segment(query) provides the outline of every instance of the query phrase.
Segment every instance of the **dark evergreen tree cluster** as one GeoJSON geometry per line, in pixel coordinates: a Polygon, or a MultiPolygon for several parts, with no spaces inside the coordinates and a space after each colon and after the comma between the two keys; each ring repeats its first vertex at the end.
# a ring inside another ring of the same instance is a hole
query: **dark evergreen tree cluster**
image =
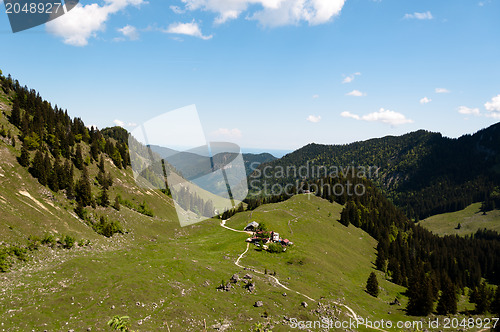
{"type": "Polygon", "coordinates": [[[174,194],[174,198],[179,205],[186,211],[191,211],[199,215],[210,218],[214,216],[214,207],[213,202],[209,199],[205,201],[196,193],[192,193],[188,188],[182,187],[180,191],[174,194]]]}
{"type": "Polygon", "coordinates": [[[100,170],[97,179],[101,189],[96,201],[103,206],[109,206],[108,190],[112,183],[111,173],[105,173],[103,160],[104,154],[108,156],[118,168],[126,168],[130,163],[126,138],[128,135],[123,128],[110,128],[105,130],[106,136],[95,127],[87,128],[80,118],[71,119],[66,111],[45,101],[35,90],[21,86],[17,80],[0,75],[0,85],[4,92],[12,97],[13,103],[9,121],[20,130],[19,138],[22,143],[21,154],[18,158],[19,163],[24,167],[28,167],[30,172],[42,185],[47,186],[53,191],[66,190],[67,198],[76,198],[78,204],[77,211],[81,215],[85,206],[92,205],[96,203],[92,195],[92,186],[86,166],[98,161],[100,170]],[[82,172],[81,177],[75,181],[75,174],[74,167],[82,172]]]}
{"type": "Polygon", "coordinates": [[[496,287],[496,292],[492,287],[488,286],[484,280],[480,285],[474,288],[471,292],[469,296],[469,301],[475,304],[475,314],[495,313],[499,313],[499,292],[500,287],[496,287]]]}
{"type": "Polygon", "coordinates": [[[104,159],[102,154],[100,160],[98,167],[98,173],[96,179],[101,187],[101,190],[98,197],[98,205],[105,207],[109,206],[110,202],[108,191],[110,186],[112,186],[113,180],[111,174],[105,172],[105,168],[104,159]]]}
{"type": "Polygon", "coordinates": [[[499,201],[490,198],[495,186],[500,186],[500,124],[495,124],[472,135],[465,135],[457,139],[447,138],[438,133],[427,132],[422,130],[397,137],[391,136],[343,145],[332,145],[310,144],[279,159],[260,166],[249,176],[254,185],[252,189],[258,191],[263,189],[264,185],[269,188],[276,184],[284,185],[305,179],[312,181],[325,177],[325,173],[336,176],[339,171],[345,175],[355,167],[364,169],[366,177],[373,179],[374,183],[398,206],[402,208],[406,215],[411,219],[419,220],[435,214],[460,210],[473,203],[487,200],[489,209],[499,201]]]}
{"type": "Polygon", "coordinates": [[[456,286],[455,286],[448,276],[444,276],[441,283],[441,294],[437,306],[437,313],[441,315],[456,314],[457,312],[457,308],[458,298],[456,286]]]}
{"type": "Polygon", "coordinates": [[[243,204],[240,203],[237,207],[230,209],[224,211],[220,216],[221,219],[226,220],[233,216],[234,215],[239,212],[243,212],[244,210],[243,204]]]}
{"type": "Polygon", "coordinates": [[[481,207],[481,209],[484,213],[495,209],[500,209],[500,187],[496,186],[490,194],[486,196],[486,198],[481,207]]]}
{"type": "Polygon", "coordinates": [[[439,299],[439,290],[441,290],[442,303],[438,310],[445,312],[454,312],[451,289],[457,290],[467,286],[473,288],[479,286],[482,278],[497,285],[500,281],[498,266],[500,266],[500,234],[494,231],[481,230],[468,237],[450,236],[440,237],[410,221],[401,210],[393,205],[371,181],[367,179],[347,176],[339,178],[326,178],[316,183],[318,189],[317,196],[345,205],[339,221],[346,226],[352,224],[365,230],[378,241],[376,267],[389,275],[394,283],[407,287],[411,299],[408,309],[409,313],[417,315],[429,313],[434,309],[431,304],[439,299]],[[363,184],[365,190],[363,195],[348,195],[346,189],[342,194],[336,195],[332,192],[332,188],[337,185],[345,188],[363,184]]]}
{"type": "Polygon", "coordinates": [[[292,197],[296,192],[294,191],[288,194],[284,193],[279,195],[253,197],[247,198],[243,201],[247,204],[247,206],[246,210],[253,210],[260,206],[260,205],[267,204],[282,202],[287,200],[292,197]]]}

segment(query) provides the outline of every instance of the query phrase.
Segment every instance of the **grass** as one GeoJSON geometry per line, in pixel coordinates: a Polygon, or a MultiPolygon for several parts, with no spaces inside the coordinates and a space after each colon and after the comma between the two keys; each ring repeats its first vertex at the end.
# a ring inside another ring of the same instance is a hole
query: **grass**
{"type": "MultiPolygon", "coordinates": [[[[204,318],[209,326],[228,319],[235,330],[247,330],[254,322],[263,321],[264,310],[271,319],[280,322],[284,316],[306,319],[318,319],[314,312],[315,305],[301,296],[273,285],[269,278],[253,273],[257,289],[252,295],[240,284],[228,293],[215,290],[221,280],[228,281],[232,274],[239,273],[240,277],[247,273],[234,265],[234,260],[244,251],[246,235],[221,228],[216,220],[182,228],[177,226],[167,227],[158,219],[150,223],[156,241],[145,241],[139,230],[134,231],[139,240],[122,248],[107,251],[84,249],[79,252],[71,251],[59,252],[57,262],[41,267],[27,265],[23,271],[14,271],[6,275],[1,296],[6,311],[0,318],[4,325],[24,330],[33,329],[61,330],[67,328],[77,329],[102,327],[113,315],[127,315],[131,317],[131,328],[143,331],[158,330],[165,321],[173,331],[200,330],[204,318]],[[264,308],[252,307],[256,300],[264,301],[264,308]],[[309,310],[299,304],[305,300],[310,304],[309,310]]],[[[228,222],[230,227],[244,225],[248,219],[259,216],[270,228],[278,230],[295,242],[295,247],[282,254],[272,254],[251,250],[241,263],[262,270],[276,271],[277,277],[289,286],[326,303],[336,300],[344,301],[360,314],[404,318],[403,312],[386,304],[404,289],[385,281],[379,273],[379,280],[383,290],[379,299],[372,298],[362,290],[371,269],[370,263],[374,258],[375,241],[359,229],[345,227],[336,222],[341,207],[313,197],[298,196],[289,201],[260,207],[255,211],[236,215],[228,222]],[[293,233],[287,234],[289,210],[300,217],[291,226],[293,233]],[[306,213],[314,207],[314,213],[306,213]],[[387,310],[392,310],[393,314],[387,314],[387,310]]],[[[288,327],[279,324],[274,330],[287,331],[288,327]]],[[[124,239],[129,235],[116,235],[116,239],[124,239]]],[[[338,316],[346,318],[344,311],[338,316]]],[[[42,248],[48,254],[50,249],[42,248]]]]}
{"type": "Polygon", "coordinates": [[[429,217],[419,222],[419,224],[436,234],[441,235],[457,235],[461,236],[473,234],[479,229],[483,229],[484,228],[500,232],[500,210],[488,211],[485,216],[480,210],[481,203],[475,203],[462,210],[454,212],[441,214],[429,217]],[[461,229],[456,228],[460,222],[461,229]]]}
{"type": "MultiPolygon", "coordinates": [[[[121,223],[125,234],[116,234],[109,238],[97,234],[91,227],[73,215],[74,203],[66,200],[62,193],[53,193],[40,185],[26,170],[17,164],[15,157],[19,153],[20,143],[14,148],[0,140],[0,240],[25,245],[28,235],[41,237],[48,233],[89,240],[92,245],[64,250],[54,250],[45,246],[27,254],[29,260],[16,262],[12,271],[0,276],[0,328],[9,331],[40,331],[85,330],[90,327],[95,331],[107,330],[106,323],[115,315],[130,316],[131,329],[142,331],[166,330],[165,322],[172,331],[201,331],[205,319],[208,328],[221,322],[229,322],[232,330],[247,331],[257,322],[272,322],[274,331],[290,331],[283,317],[305,320],[319,320],[318,306],[300,295],[277,286],[269,277],[238,268],[233,262],[246,248],[246,234],[233,232],[219,226],[219,220],[210,220],[185,227],[179,226],[172,200],[160,192],[136,186],[131,171],[115,168],[110,159],[106,159],[106,171],[110,171],[115,181],[109,192],[111,202],[117,194],[137,206],[145,201],[154,213],[153,219],[123,206],[119,211],[100,207],[88,210],[98,219],[101,215],[121,223]],[[240,282],[229,292],[215,290],[223,279],[226,283],[234,273],[252,274],[257,290],[251,294],[240,282]],[[252,305],[259,300],[264,302],[264,307],[256,308],[252,305]],[[300,305],[302,301],[308,302],[308,309],[300,305]]],[[[389,283],[381,272],[376,271],[381,291],[379,298],[373,298],[364,291],[368,276],[373,270],[376,241],[363,231],[352,226],[346,227],[337,222],[342,207],[310,195],[298,195],[285,202],[260,206],[255,210],[236,214],[226,223],[230,227],[241,230],[250,221],[264,222],[269,229],[294,242],[294,247],[281,254],[255,251],[252,246],[240,263],[261,271],[266,269],[291,289],[299,291],[331,307],[340,320],[348,319],[345,308],[335,306],[333,301],[340,301],[353,308],[356,313],[369,319],[412,320],[403,313],[407,300],[403,294],[405,288],[389,283]],[[402,306],[388,305],[398,296],[402,306]]],[[[88,167],[91,178],[98,174],[95,162],[88,167]]],[[[463,298],[460,305],[461,310],[470,306],[463,298]]],[[[0,123],[9,124],[0,115],[0,123]]],[[[94,195],[99,191],[93,187],[94,195]]]]}
{"type": "MultiPolygon", "coordinates": [[[[85,249],[58,251],[55,255],[49,248],[41,247],[39,256],[41,264],[24,264],[21,269],[5,274],[0,283],[0,298],[5,311],[0,314],[0,320],[7,331],[81,329],[105,330],[105,323],[115,315],[130,315],[131,329],[142,331],[164,330],[166,322],[172,331],[201,331],[204,318],[209,327],[224,321],[231,322],[231,330],[247,331],[254,323],[270,321],[277,325],[272,331],[289,331],[289,327],[283,324],[283,316],[306,320],[318,320],[316,305],[302,296],[275,286],[269,278],[236,267],[233,262],[244,251],[246,234],[233,232],[219,226],[218,219],[182,228],[175,224],[153,219],[143,228],[134,228],[130,234],[114,236],[111,240],[123,244],[111,250],[85,249]],[[216,287],[223,279],[226,283],[233,273],[254,275],[255,293],[249,293],[240,281],[230,292],[217,291],[216,287]],[[264,307],[256,308],[252,305],[259,300],[264,302],[264,307]],[[309,303],[308,309],[301,306],[302,300],[309,303]],[[265,312],[269,318],[262,318],[265,312]]],[[[299,195],[285,202],[262,206],[254,211],[237,214],[226,223],[230,227],[242,229],[250,219],[266,223],[269,229],[276,230],[296,244],[282,255],[252,250],[240,261],[243,265],[272,272],[286,285],[333,307],[333,301],[340,301],[352,307],[359,315],[372,319],[410,320],[403,314],[406,298],[401,295],[404,289],[385,280],[383,274],[377,271],[381,292],[379,298],[374,298],[363,291],[375,257],[375,241],[364,232],[351,226],[346,228],[337,222],[341,206],[329,203],[313,196],[299,195]],[[399,296],[402,306],[391,306],[387,303],[399,296]]],[[[347,319],[345,308],[336,314],[341,319],[347,319]]]]}

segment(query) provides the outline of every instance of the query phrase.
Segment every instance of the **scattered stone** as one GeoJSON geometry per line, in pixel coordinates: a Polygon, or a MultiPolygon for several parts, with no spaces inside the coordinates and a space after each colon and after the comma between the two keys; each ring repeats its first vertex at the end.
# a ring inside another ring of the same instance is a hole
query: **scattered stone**
{"type": "Polygon", "coordinates": [[[222,322],[220,322],[211,326],[211,328],[220,331],[224,331],[230,328],[230,323],[226,321],[222,322]]]}
{"type": "Polygon", "coordinates": [[[115,309],[115,305],[113,305],[112,304],[111,309],[115,309]]]}
{"type": "Polygon", "coordinates": [[[210,286],[211,282],[209,280],[205,280],[205,283],[204,281],[203,286],[207,287],[210,286]]]}
{"type": "Polygon", "coordinates": [[[232,287],[231,282],[227,282],[227,284],[223,285],[225,284],[220,284],[217,288],[217,290],[228,291],[230,291],[231,290],[233,286],[232,287]]]}
{"type": "Polygon", "coordinates": [[[285,293],[282,294],[282,296],[286,297],[287,295],[286,291],[285,293]]]}
{"type": "Polygon", "coordinates": [[[229,260],[230,260],[230,257],[228,256],[224,256],[224,259],[229,260]]]}
{"type": "Polygon", "coordinates": [[[254,305],[256,307],[262,307],[263,306],[263,302],[261,301],[256,301],[254,305]]]}
{"type": "Polygon", "coordinates": [[[136,305],[139,306],[142,304],[140,302],[136,302],[136,305]]]}
{"type": "Polygon", "coordinates": [[[254,292],[256,287],[254,286],[256,285],[252,282],[251,282],[247,284],[247,288],[250,292],[254,292]]]}
{"type": "Polygon", "coordinates": [[[305,308],[309,307],[308,306],[307,302],[304,301],[300,304],[305,308]]]}
{"type": "Polygon", "coordinates": [[[91,331],[92,329],[93,328],[89,327],[88,326],[87,331],[91,331]]]}
{"type": "Polygon", "coordinates": [[[252,279],[253,278],[252,275],[251,275],[247,273],[248,274],[244,274],[246,275],[242,278],[247,279],[252,279]]]}
{"type": "Polygon", "coordinates": [[[231,277],[230,281],[233,283],[237,283],[239,280],[239,276],[236,274],[235,274],[231,277]]]}

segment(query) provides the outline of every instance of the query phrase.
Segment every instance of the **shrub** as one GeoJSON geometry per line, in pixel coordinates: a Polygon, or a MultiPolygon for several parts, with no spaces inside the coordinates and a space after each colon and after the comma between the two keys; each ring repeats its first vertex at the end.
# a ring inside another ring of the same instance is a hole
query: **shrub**
{"type": "Polygon", "coordinates": [[[51,248],[55,247],[56,241],[53,235],[51,234],[47,234],[41,239],[41,243],[42,245],[46,245],[51,248]]]}
{"type": "Polygon", "coordinates": [[[26,261],[27,259],[26,255],[27,249],[16,245],[12,245],[10,246],[4,246],[0,247],[0,272],[7,272],[12,264],[12,259],[9,257],[14,257],[21,261],[26,261]]]}
{"type": "Polygon", "coordinates": [[[151,209],[148,206],[144,200],[143,203],[140,204],[138,210],[138,212],[147,216],[153,217],[153,213],[151,209]]]}
{"type": "Polygon", "coordinates": [[[40,238],[36,236],[31,235],[29,236],[28,237],[28,242],[27,246],[29,250],[37,250],[41,242],[40,238]]]}
{"type": "Polygon", "coordinates": [[[284,251],[284,248],[278,243],[272,243],[268,245],[268,252],[275,253],[280,253],[284,251]]]}
{"type": "Polygon", "coordinates": [[[62,242],[63,248],[67,249],[71,249],[74,245],[75,241],[75,238],[69,235],[67,235],[63,238],[62,242]]]}
{"type": "Polygon", "coordinates": [[[98,234],[103,235],[107,237],[110,237],[116,233],[123,233],[121,225],[117,221],[113,221],[109,222],[104,216],[101,216],[100,221],[97,223],[93,224],[93,228],[98,234]]]}

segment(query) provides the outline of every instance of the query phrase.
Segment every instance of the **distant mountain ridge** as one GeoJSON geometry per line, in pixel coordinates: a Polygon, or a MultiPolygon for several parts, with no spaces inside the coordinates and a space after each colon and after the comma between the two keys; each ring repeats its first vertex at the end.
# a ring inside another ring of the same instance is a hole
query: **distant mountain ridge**
{"type": "MultiPolygon", "coordinates": [[[[169,148],[156,145],[149,145],[152,151],[159,155],[176,168],[184,170],[183,174],[186,179],[190,179],[199,177],[208,174],[205,166],[203,165],[213,163],[213,168],[217,169],[221,168],[225,165],[232,159],[236,158],[236,154],[231,152],[219,153],[213,156],[211,162],[208,154],[208,150],[201,147],[196,149],[192,149],[188,151],[179,151],[169,148]]],[[[269,153],[251,154],[253,153],[242,153],[245,169],[247,176],[251,174],[260,164],[278,159],[269,153]]]]}
{"type": "MultiPolygon", "coordinates": [[[[260,166],[258,171],[250,176],[264,181],[262,174],[258,175],[267,165],[267,174],[271,175],[279,167],[293,166],[298,168],[308,162],[312,165],[329,167],[334,166],[375,166],[379,168],[378,177],[373,179],[395,203],[404,209],[410,217],[422,218],[439,213],[460,210],[473,202],[484,201],[495,187],[500,184],[500,122],[471,135],[465,135],[456,139],[447,138],[438,133],[421,130],[400,136],[390,136],[342,145],[324,145],[311,143],[279,159],[260,166]]],[[[284,184],[299,179],[291,177],[274,178],[270,176],[266,180],[269,185],[276,183],[284,184]]]]}

